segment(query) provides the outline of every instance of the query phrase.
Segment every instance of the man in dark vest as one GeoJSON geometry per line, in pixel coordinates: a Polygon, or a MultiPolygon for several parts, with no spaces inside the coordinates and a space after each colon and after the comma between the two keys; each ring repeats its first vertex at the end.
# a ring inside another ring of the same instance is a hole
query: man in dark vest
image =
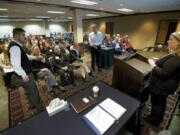
{"type": "Polygon", "coordinates": [[[27,55],[26,54],[23,48],[23,44],[25,41],[25,31],[21,28],[14,28],[13,31],[13,39],[10,43],[9,46],[9,50],[10,60],[14,70],[17,76],[18,83],[23,86],[26,91],[30,104],[31,108],[32,108],[36,107],[38,112],[42,111],[43,108],[40,101],[40,98],[35,81],[33,76],[32,71],[31,65],[27,55]]]}

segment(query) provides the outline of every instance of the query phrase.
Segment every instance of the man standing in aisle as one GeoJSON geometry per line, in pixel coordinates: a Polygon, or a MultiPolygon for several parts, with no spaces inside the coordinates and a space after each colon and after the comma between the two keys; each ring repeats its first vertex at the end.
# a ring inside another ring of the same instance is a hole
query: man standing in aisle
{"type": "Polygon", "coordinates": [[[101,68],[100,56],[100,52],[102,41],[102,34],[101,32],[97,30],[97,26],[95,25],[94,24],[92,28],[93,30],[89,35],[89,42],[91,49],[91,65],[93,73],[95,70],[95,64],[97,61],[98,71],[100,72],[102,71],[101,68]]]}
{"type": "Polygon", "coordinates": [[[13,31],[13,39],[10,43],[9,46],[9,50],[10,60],[13,67],[15,74],[16,72],[18,83],[22,86],[23,86],[26,91],[30,104],[31,108],[32,108],[36,107],[38,112],[42,111],[43,108],[40,101],[40,98],[35,81],[33,76],[32,71],[31,65],[27,55],[26,54],[23,48],[23,44],[25,41],[25,31],[21,28],[14,28],[13,31]]]}

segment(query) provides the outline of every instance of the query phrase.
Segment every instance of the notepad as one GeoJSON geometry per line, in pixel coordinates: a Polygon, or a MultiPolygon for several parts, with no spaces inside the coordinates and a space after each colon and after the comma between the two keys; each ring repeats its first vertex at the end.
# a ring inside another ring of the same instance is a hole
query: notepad
{"type": "Polygon", "coordinates": [[[85,115],[83,117],[88,124],[93,130],[98,135],[102,135],[112,126],[116,119],[117,121],[126,111],[126,109],[124,107],[117,103],[113,100],[109,98],[108,98],[103,101],[97,106],[85,115]]]}
{"type": "Polygon", "coordinates": [[[126,112],[126,109],[124,107],[117,103],[113,100],[109,98],[106,99],[99,104],[100,108],[101,107],[111,115],[117,120],[126,112]]]}
{"type": "Polygon", "coordinates": [[[97,106],[85,115],[83,117],[84,119],[97,135],[102,135],[112,126],[115,121],[115,119],[100,107],[98,106],[97,106]]]}

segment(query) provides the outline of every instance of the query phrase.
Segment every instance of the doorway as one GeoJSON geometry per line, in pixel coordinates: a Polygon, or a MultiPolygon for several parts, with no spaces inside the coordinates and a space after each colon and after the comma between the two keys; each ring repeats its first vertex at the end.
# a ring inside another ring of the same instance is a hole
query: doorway
{"type": "Polygon", "coordinates": [[[106,26],[105,31],[106,34],[110,34],[110,36],[113,36],[114,28],[114,23],[112,22],[106,22],[106,26]]]}
{"type": "Polygon", "coordinates": [[[161,44],[166,45],[169,38],[170,34],[176,31],[179,20],[161,20],[160,22],[158,31],[156,40],[155,44],[161,44]]]}

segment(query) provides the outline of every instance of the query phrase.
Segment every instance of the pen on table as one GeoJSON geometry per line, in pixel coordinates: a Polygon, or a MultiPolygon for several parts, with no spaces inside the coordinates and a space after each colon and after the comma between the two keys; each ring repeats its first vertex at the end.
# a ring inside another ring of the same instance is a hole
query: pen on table
{"type": "Polygon", "coordinates": [[[93,100],[95,99],[91,96],[88,97],[92,100],[93,100]]]}

